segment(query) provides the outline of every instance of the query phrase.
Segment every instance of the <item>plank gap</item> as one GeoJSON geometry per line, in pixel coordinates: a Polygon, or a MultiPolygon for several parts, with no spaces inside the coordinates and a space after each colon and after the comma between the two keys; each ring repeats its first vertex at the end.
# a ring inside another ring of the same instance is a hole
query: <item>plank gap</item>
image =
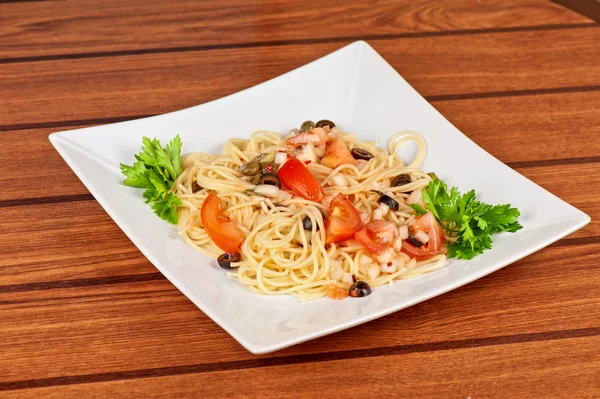
{"type": "MultiPolygon", "coordinates": [[[[501,91],[474,93],[468,93],[441,95],[423,96],[426,100],[431,102],[454,101],[477,99],[511,97],[530,96],[556,94],[582,93],[600,91],[600,85],[595,85],[591,86],[561,87],[556,88],[538,89],[511,91],[501,91]]],[[[82,119],[19,124],[4,125],[0,125],[0,132],[16,131],[21,130],[29,130],[45,128],[54,128],[75,127],[83,125],[99,125],[122,122],[151,117],[161,115],[159,114],[144,114],[140,115],[118,116],[104,118],[82,119]]]]}
{"type": "Polygon", "coordinates": [[[599,25],[595,23],[557,24],[495,28],[471,29],[407,33],[348,36],[325,38],[265,41],[241,43],[218,44],[160,48],[136,49],[98,52],[63,54],[57,54],[37,56],[6,58],[0,59],[0,64],[22,63],[93,58],[97,58],[154,54],[193,52],[230,49],[239,49],[265,47],[277,47],[295,45],[305,45],[329,43],[348,43],[361,40],[386,40],[449,36],[457,36],[500,33],[557,30],[568,30],[595,27],[599,25]]]}
{"type": "Polygon", "coordinates": [[[205,373],[289,365],[294,365],[342,360],[367,358],[415,353],[435,352],[469,348],[484,347],[546,341],[552,341],[596,336],[600,335],[600,327],[586,328],[500,336],[404,345],[366,349],[357,349],[324,353],[307,354],[214,363],[185,365],[159,368],[143,369],[81,375],[25,380],[4,382],[0,383],[0,391],[5,391],[57,386],[128,380],[190,374],[201,374],[205,373]]]}

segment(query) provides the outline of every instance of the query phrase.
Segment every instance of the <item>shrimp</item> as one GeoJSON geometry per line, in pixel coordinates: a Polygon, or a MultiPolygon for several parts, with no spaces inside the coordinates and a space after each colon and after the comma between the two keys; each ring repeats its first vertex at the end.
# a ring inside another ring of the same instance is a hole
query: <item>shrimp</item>
{"type": "Polygon", "coordinates": [[[309,143],[313,143],[315,147],[322,145],[326,143],[328,139],[326,131],[322,128],[315,128],[310,131],[301,133],[297,135],[286,140],[286,144],[298,147],[309,143]]]}

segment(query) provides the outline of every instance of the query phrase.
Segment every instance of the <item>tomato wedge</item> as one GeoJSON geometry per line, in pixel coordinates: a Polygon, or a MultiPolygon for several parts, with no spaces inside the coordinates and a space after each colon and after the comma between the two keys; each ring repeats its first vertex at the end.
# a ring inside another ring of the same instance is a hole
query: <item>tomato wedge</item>
{"type": "Polygon", "coordinates": [[[417,224],[417,228],[428,234],[430,238],[428,242],[420,247],[411,244],[405,241],[402,244],[402,251],[411,257],[420,260],[425,260],[431,258],[439,252],[445,239],[442,228],[436,220],[434,216],[431,212],[429,212],[419,218],[417,224]]]}
{"type": "Polygon", "coordinates": [[[342,241],[354,237],[354,234],[362,227],[362,222],[359,213],[349,200],[340,193],[330,201],[329,213],[326,222],[326,243],[332,243],[342,241]]]}
{"type": "Polygon", "coordinates": [[[296,194],[306,199],[319,202],[324,198],[324,192],[319,182],[310,172],[302,162],[295,158],[292,158],[282,165],[277,172],[277,174],[281,181],[296,194]]]}
{"type": "Polygon", "coordinates": [[[246,237],[238,227],[236,223],[223,214],[222,209],[222,203],[220,198],[212,191],[204,201],[201,210],[201,218],[202,224],[205,230],[214,243],[221,249],[227,253],[232,253],[239,252],[241,244],[246,237]]]}
{"type": "Polygon", "coordinates": [[[354,159],[350,152],[344,144],[339,138],[334,138],[331,142],[327,144],[325,156],[320,160],[321,164],[333,169],[343,164],[350,164],[355,166],[358,164],[356,159],[354,159]]]}
{"type": "Polygon", "coordinates": [[[378,220],[369,223],[356,233],[354,237],[372,253],[377,255],[381,253],[392,246],[394,241],[398,236],[398,230],[395,222],[378,220]]]}

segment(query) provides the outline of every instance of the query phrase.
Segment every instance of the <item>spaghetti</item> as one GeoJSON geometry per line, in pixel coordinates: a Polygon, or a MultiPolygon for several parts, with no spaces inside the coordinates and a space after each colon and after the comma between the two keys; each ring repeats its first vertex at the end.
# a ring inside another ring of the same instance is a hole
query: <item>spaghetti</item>
{"type": "MultiPolygon", "coordinates": [[[[363,142],[352,134],[343,132],[332,124],[300,133],[295,129],[287,136],[268,131],[256,131],[248,140],[232,139],[223,144],[222,155],[199,153],[186,154],[183,158],[183,170],[172,187],[182,204],[178,209],[180,236],[199,252],[215,258],[224,252],[215,242],[203,222],[200,211],[210,193],[215,192],[223,203],[222,220],[234,221],[244,238],[240,248],[241,259],[231,264],[230,275],[257,292],[269,295],[291,294],[303,300],[315,299],[340,290],[348,291],[356,280],[366,281],[370,287],[377,287],[395,280],[412,278],[442,267],[446,259],[443,246],[429,256],[417,256],[403,249],[410,237],[412,244],[431,245],[433,232],[421,226],[410,203],[419,203],[421,190],[432,178],[419,169],[426,155],[426,144],[418,132],[404,131],[391,137],[387,150],[380,148],[375,141],[363,142]],[[321,201],[310,199],[285,186],[256,184],[260,174],[281,174],[283,167],[293,159],[299,160],[319,183],[324,196],[321,201]],[[332,217],[341,210],[332,205],[348,200],[357,212],[364,237],[379,245],[373,253],[371,245],[359,236],[339,240],[331,239],[332,217]],[[416,158],[406,166],[398,155],[400,147],[408,141],[416,142],[418,150],[416,158]],[[255,176],[243,175],[244,168],[264,159],[272,160],[255,176]],[[378,231],[363,230],[370,226],[385,226],[389,233],[387,242],[378,231]],[[341,155],[362,155],[338,165],[341,155]],[[381,200],[385,196],[391,205],[381,200]]],[[[442,233],[439,243],[445,241],[442,233]]]]}

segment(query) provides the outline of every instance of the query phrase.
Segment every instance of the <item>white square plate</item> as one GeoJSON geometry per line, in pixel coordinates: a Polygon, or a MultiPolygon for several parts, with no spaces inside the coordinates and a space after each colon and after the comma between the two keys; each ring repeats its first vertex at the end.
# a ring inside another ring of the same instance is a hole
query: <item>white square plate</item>
{"type": "Polygon", "coordinates": [[[497,160],[466,137],[429,104],[380,56],[366,42],[356,42],[310,64],[254,87],[215,101],[180,111],[144,119],[51,134],[49,140],[102,206],[145,256],[181,291],[206,314],[251,352],[257,354],[270,352],[372,320],[452,290],[499,269],[536,251],[582,227],[591,220],[588,216],[538,186],[497,160]],[[383,146],[394,133],[408,128],[420,132],[428,143],[428,154],[422,169],[434,172],[450,185],[459,186],[463,192],[474,188],[482,201],[494,204],[509,203],[519,208],[524,229],[514,234],[505,233],[494,236],[494,248],[470,261],[451,260],[443,269],[428,275],[378,288],[369,297],[336,301],[325,298],[303,303],[292,297],[269,297],[256,294],[226,276],[213,260],[198,253],[179,239],[175,228],[156,217],[150,207],[144,204],[140,190],[122,185],[119,163],[131,164],[135,153],[139,153],[142,136],[157,137],[164,144],[177,134],[183,139],[183,152],[218,152],[226,139],[233,137],[247,138],[255,130],[266,129],[285,133],[305,119],[331,119],[344,130],[353,132],[363,139],[378,139],[383,146]]]}

